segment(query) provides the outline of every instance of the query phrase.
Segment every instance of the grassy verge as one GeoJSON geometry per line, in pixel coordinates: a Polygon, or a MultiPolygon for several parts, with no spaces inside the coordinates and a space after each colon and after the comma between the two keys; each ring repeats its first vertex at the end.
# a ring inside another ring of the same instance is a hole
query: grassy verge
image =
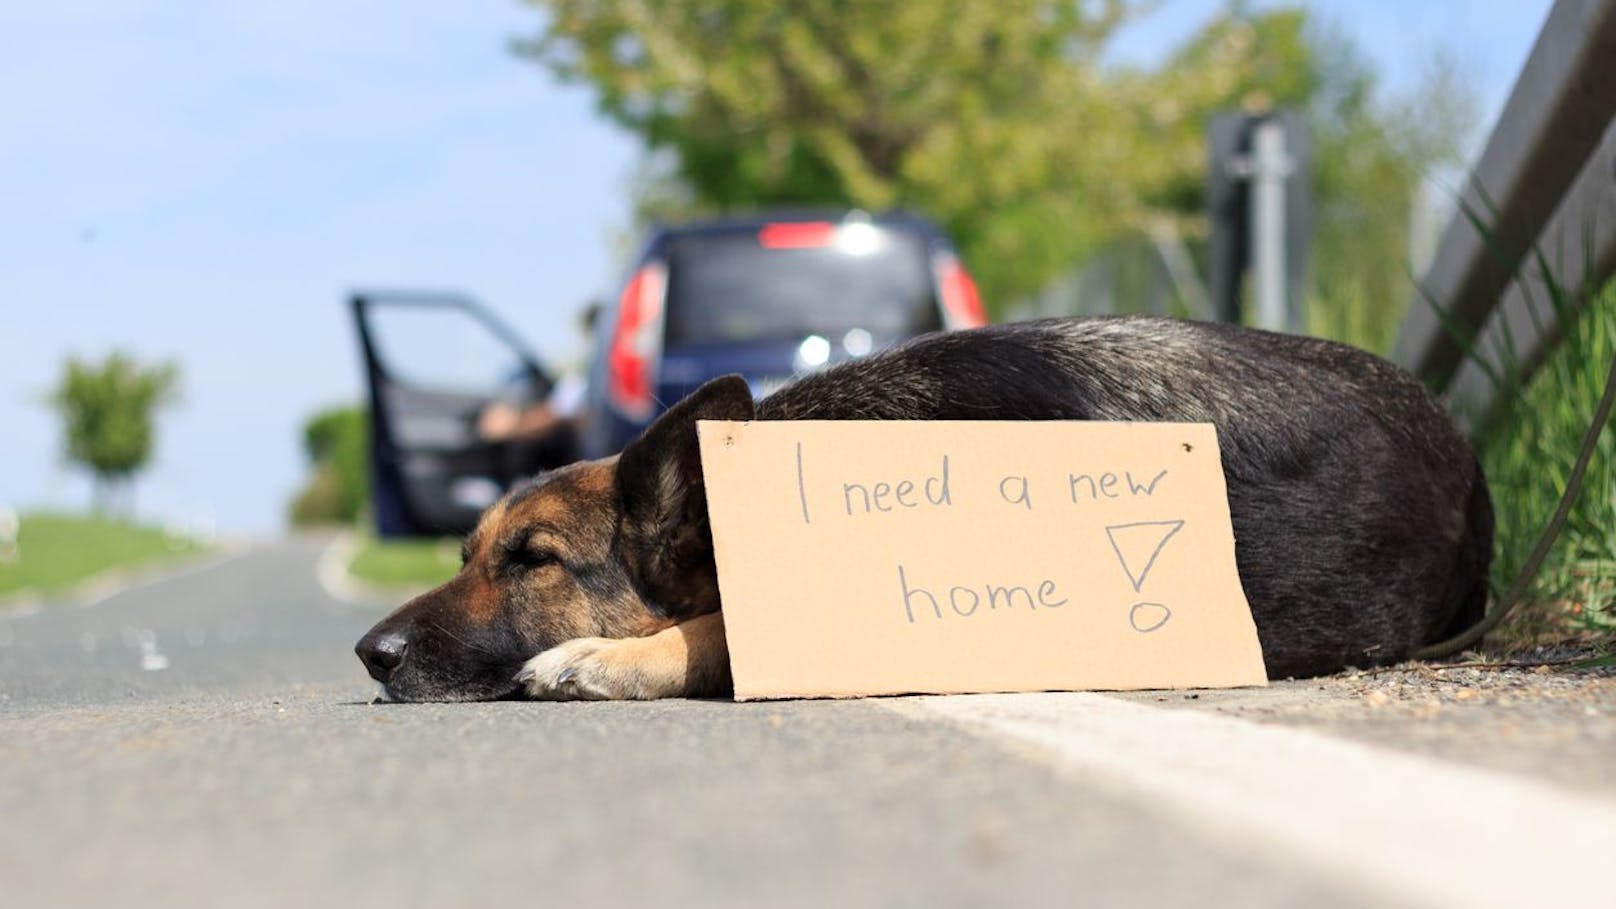
{"type": "Polygon", "coordinates": [[[48,593],[87,579],[110,569],[141,565],[200,551],[203,547],[194,541],[172,536],[161,529],[107,519],[51,513],[33,513],[21,515],[15,562],[0,561],[0,596],[25,592],[48,593]]]}
{"type": "Polygon", "coordinates": [[[459,568],[459,542],[452,539],[385,541],[365,538],[347,568],[356,577],[371,584],[402,587],[434,586],[448,580],[459,568]]]}
{"type": "MultiPolygon", "coordinates": [[[[1553,512],[1601,393],[1611,358],[1616,355],[1616,283],[1603,289],[1580,316],[1566,323],[1566,337],[1519,395],[1504,420],[1478,440],[1479,452],[1491,487],[1498,523],[1498,542],[1493,571],[1493,591],[1502,593],[1516,577],[1526,556],[1553,512]]],[[[1563,530],[1520,608],[1490,637],[1495,647],[1511,649],[1579,633],[1616,632],[1616,425],[1607,425],[1598,443],[1578,499],[1563,530]]]]}

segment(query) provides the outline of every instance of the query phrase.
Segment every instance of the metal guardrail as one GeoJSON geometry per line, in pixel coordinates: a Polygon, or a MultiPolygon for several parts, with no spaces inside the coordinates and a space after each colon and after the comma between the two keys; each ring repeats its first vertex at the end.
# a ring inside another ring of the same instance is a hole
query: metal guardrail
{"type": "MultiPolygon", "coordinates": [[[[1392,357],[1448,396],[1459,419],[1473,425],[1495,410],[1497,389],[1487,373],[1511,362],[1523,381],[1559,337],[1555,309],[1549,303],[1546,281],[1577,292],[1605,282],[1616,268],[1616,23],[1616,0],[1558,0],[1552,9],[1481,156],[1403,322],[1392,357]]],[[[1585,295],[1573,294],[1574,306],[1586,305],[1585,295]]]]}
{"type": "Polygon", "coordinates": [[[1566,294],[1565,302],[1578,311],[1587,304],[1591,293],[1616,271],[1616,126],[1614,122],[1539,236],[1531,259],[1523,263],[1518,276],[1506,289],[1492,315],[1475,340],[1470,356],[1459,366],[1445,392],[1455,414],[1468,425],[1483,425],[1499,410],[1497,377],[1510,374],[1522,381],[1536,369],[1561,336],[1557,320],[1562,311],[1555,306],[1550,280],[1566,294]]]}

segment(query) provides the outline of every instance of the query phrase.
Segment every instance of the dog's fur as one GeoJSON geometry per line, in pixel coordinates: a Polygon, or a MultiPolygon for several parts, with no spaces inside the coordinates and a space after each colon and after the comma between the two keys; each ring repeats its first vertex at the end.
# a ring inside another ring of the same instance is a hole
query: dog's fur
{"type": "Polygon", "coordinates": [[[454,700],[526,695],[543,698],[646,698],[724,694],[730,683],[695,428],[696,420],[878,419],[1195,421],[1217,425],[1242,578],[1270,676],[1307,676],[1406,659],[1416,648],[1480,620],[1494,528],[1490,499],[1476,459],[1437,402],[1409,375],[1379,358],[1336,343],[1227,326],[1138,317],[1034,321],[922,338],[894,350],[808,376],[755,404],[738,376],[715,380],[672,408],[617,457],[571,465],[525,482],[488,510],[464,546],[464,567],[453,580],[399,608],[360,642],[361,658],[383,636],[406,648],[397,668],[372,671],[399,700],[454,700]]]}

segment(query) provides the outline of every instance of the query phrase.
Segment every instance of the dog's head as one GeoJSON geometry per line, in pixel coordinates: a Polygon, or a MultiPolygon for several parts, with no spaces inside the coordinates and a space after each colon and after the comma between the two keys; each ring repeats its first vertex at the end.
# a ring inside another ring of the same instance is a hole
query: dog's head
{"type": "Polygon", "coordinates": [[[516,694],[515,675],[528,658],[574,637],[639,637],[718,608],[718,593],[696,430],[697,419],[746,420],[753,417],[753,402],[745,380],[732,376],[711,381],[665,413],[616,458],[577,463],[542,475],[515,488],[485,513],[463,547],[463,567],[451,581],[405,604],[374,627],[355,647],[359,658],[393,698],[401,700],[487,700],[516,694]]]}

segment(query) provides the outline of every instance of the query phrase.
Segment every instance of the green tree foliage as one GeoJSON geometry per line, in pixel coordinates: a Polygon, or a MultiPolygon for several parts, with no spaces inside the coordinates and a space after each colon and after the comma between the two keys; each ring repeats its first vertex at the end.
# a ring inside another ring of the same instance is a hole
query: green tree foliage
{"type": "Polygon", "coordinates": [[[178,399],[179,367],[170,361],[145,367],[123,352],[114,352],[98,362],[71,357],[65,362],[60,380],[48,400],[63,418],[65,455],[69,461],[90,471],[93,479],[93,505],[98,512],[120,510],[127,516],[133,513],[133,477],[148,463],[153,449],[155,410],[178,399]]]}
{"type": "Polygon", "coordinates": [[[563,77],[594,85],[604,112],[671,158],[674,173],[699,211],[782,205],[850,204],[872,209],[909,205],[941,220],[970,257],[979,281],[996,296],[1031,290],[1102,233],[1127,193],[1109,174],[1126,159],[1120,105],[1105,94],[1097,54],[1127,11],[1123,0],[1081,4],[1015,0],[961,4],[817,2],[766,4],[737,0],[689,0],[650,4],[633,0],[540,0],[548,15],[545,33],[523,48],[563,77]]]}
{"type": "Polygon", "coordinates": [[[309,479],[290,505],[290,520],[300,526],[353,522],[357,519],[368,499],[366,464],[367,433],[365,412],[359,407],[345,406],[322,410],[308,419],[303,428],[303,449],[312,470],[309,479]]]}
{"type": "Polygon", "coordinates": [[[1377,346],[1407,299],[1407,207],[1421,175],[1454,145],[1454,103],[1423,119],[1376,102],[1373,77],[1349,43],[1313,26],[1298,8],[1251,13],[1235,2],[1152,71],[1104,66],[1101,57],[1111,37],[1142,4],[1127,1],[981,0],[959,4],[808,2],[765,5],[744,0],[526,0],[547,14],[542,34],[518,47],[562,78],[593,86],[605,115],[642,137],[656,165],[638,187],[643,216],[658,217],[782,205],[905,206],[936,217],[959,243],[993,308],[1035,291],[1115,238],[1168,228],[1197,246],[1204,243],[1205,122],[1214,110],[1294,105],[1306,110],[1316,132],[1319,235],[1313,296],[1315,328],[1377,346]]]}

